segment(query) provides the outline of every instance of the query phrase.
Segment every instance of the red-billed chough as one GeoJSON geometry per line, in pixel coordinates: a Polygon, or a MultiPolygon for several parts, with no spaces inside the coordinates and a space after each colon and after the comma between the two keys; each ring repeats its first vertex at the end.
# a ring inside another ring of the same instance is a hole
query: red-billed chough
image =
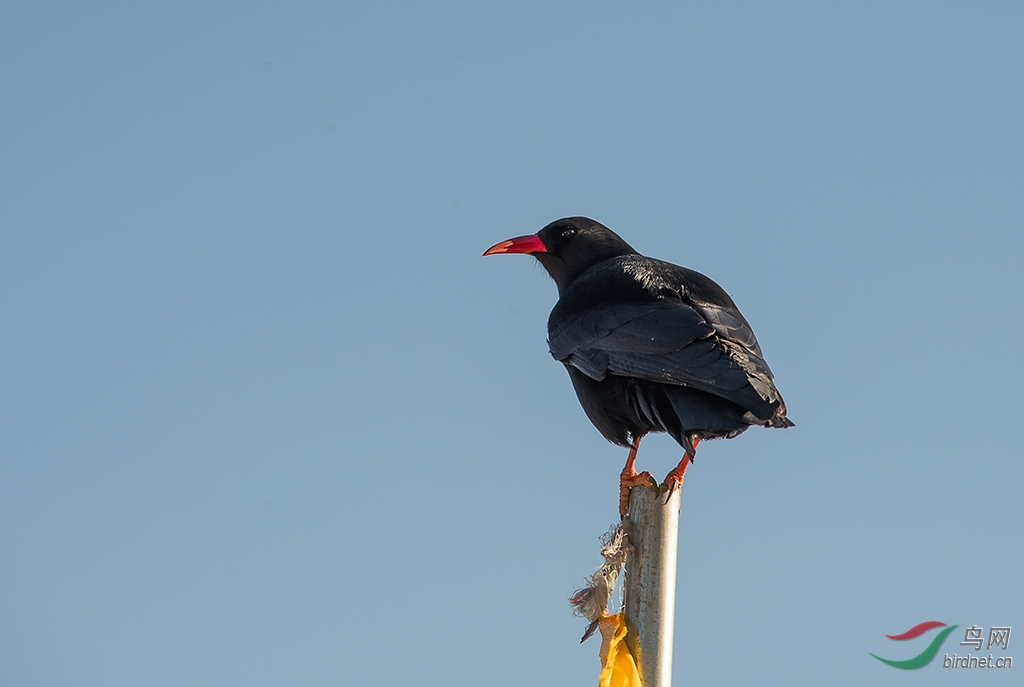
{"type": "Polygon", "coordinates": [[[692,270],[642,255],[601,223],[581,216],[556,220],[537,233],[500,242],[483,253],[528,253],[537,258],[555,282],[560,296],[547,322],[550,354],[565,365],[581,405],[592,423],[609,441],[631,449],[621,477],[620,512],[626,513],[629,487],[642,483],[657,485],[648,472],[637,474],[634,465],[640,439],[649,432],[668,432],[686,451],[678,466],[667,474],[663,489],[678,489],[700,439],[733,438],[752,425],[782,428],[793,426],[753,331],[728,294],[710,278],[692,270]]]}

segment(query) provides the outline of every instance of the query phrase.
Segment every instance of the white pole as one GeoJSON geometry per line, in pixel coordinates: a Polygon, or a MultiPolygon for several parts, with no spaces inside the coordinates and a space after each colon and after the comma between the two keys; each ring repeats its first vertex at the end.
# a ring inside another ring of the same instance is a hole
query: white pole
{"type": "Polygon", "coordinates": [[[628,531],[634,550],[627,558],[624,587],[624,612],[628,630],[626,642],[637,662],[644,687],[671,687],[678,533],[681,488],[676,488],[666,504],[655,487],[639,486],[631,489],[628,520],[628,531]]]}

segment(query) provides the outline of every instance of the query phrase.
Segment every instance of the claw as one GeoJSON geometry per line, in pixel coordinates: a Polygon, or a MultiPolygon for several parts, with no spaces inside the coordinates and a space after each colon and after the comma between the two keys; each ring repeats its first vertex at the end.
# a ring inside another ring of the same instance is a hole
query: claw
{"type": "MultiPolygon", "coordinates": [[[[666,477],[659,491],[659,496],[664,496],[663,504],[667,504],[675,491],[681,488],[683,480],[683,472],[685,472],[685,465],[683,470],[677,474],[678,468],[670,472],[666,477]]],[[[688,458],[684,457],[684,461],[688,464],[688,458]]]]}
{"type": "Polygon", "coordinates": [[[693,462],[692,458],[699,439],[693,439],[691,443],[688,439],[687,443],[691,444],[677,467],[670,471],[663,482],[659,495],[665,495],[664,503],[667,503],[672,496],[675,490],[681,488],[687,467],[693,462]]]}
{"type": "Polygon", "coordinates": [[[664,505],[668,503],[675,491],[681,487],[681,482],[674,480],[666,480],[659,491],[659,496],[664,496],[662,503],[664,505]]]}

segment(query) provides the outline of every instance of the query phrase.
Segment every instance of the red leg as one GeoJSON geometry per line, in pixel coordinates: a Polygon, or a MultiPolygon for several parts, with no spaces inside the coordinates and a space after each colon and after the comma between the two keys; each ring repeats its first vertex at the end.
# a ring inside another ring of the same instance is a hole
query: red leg
{"type": "Polygon", "coordinates": [[[619,503],[620,517],[625,515],[628,511],[630,489],[635,486],[644,485],[658,487],[657,483],[649,472],[636,473],[635,462],[641,438],[639,436],[634,438],[631,449],[624,468],[620,475],[620,488],[619,503]]]}
{"type": "MultiPolygon", "coordinates": [[[[686,470],[692,461],[689,452],[685,453],[677,467],[670,471],[663,482],[661,489],[661,493],[666,495],[666,501],[676,489],[681,488],[686,470]]],[[[695,451],[700,439],[693,439],[693,450],[695,451]]]]}

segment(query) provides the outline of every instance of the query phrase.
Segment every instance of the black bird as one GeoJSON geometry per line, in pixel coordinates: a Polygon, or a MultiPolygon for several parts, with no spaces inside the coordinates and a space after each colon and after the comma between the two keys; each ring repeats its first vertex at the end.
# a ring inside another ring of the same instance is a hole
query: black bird
{"type": "Polygon", "coordinates": [[[648,472],[637,474],[634,465],[640,439],[649,432],[667,432],[686,450],[681,462],[665,478],[663,489],[670,491],[679,487],[700,440],[735,437],[753,425],[782,428],[793,426],[752,329],[728,294],[713,280],[695,271],[641,255],[609,228],[587,217],[572,217],[554,221],[535,234],[499,242],[483,254],[526,253],[536,257],[555,282],[560,297],[548,319],[548,341],[551,355],[566,366],[580,403],[594,426],[611,442],[631,449],[621,477],[620,511],[625,514],[630,486],[656,483],[648,472]]]}

